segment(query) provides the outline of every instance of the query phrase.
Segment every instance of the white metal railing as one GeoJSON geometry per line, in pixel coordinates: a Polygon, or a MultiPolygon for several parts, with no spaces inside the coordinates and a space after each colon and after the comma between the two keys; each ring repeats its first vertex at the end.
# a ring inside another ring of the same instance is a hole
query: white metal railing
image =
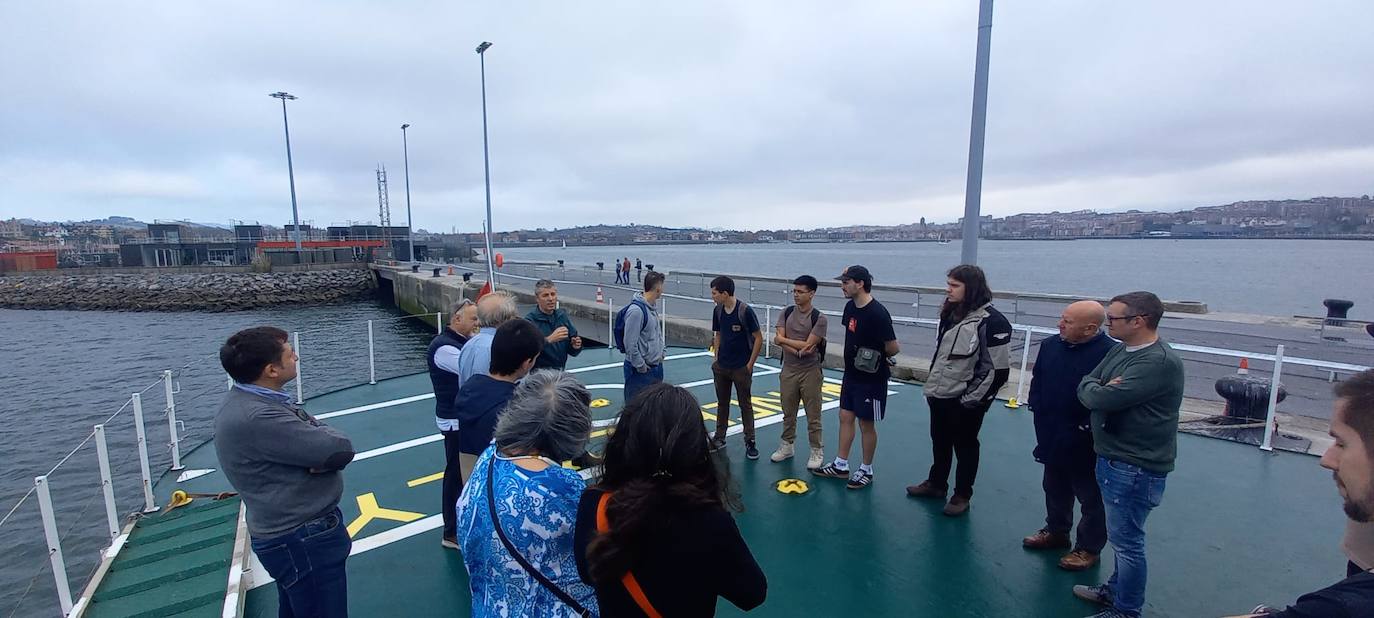
{"type": "MultiPolygon", "coordinates": [[[[0,528],[10,521],[30,498],[36,496],[50,564],[55,582],[60,606],[64,616],[73,612],[74,604],[62,546],[63,534],[59,533],[51,492],[51,476],[94,440],[100,482],[99,496],[103,498],[104,508],[102,535],[107,536],[108,544],[102,552],[110,559],[122,544],[119,513],[115,498],[114,483],[107,434],[107,427],[127,410],[131,412],[134,428],[140,487],[143,500],[139,512],[150,513],[158,510],[154,493],[144,406],[146,394],[160,386],[164,396],[171,462],[169,472],[185,469],[181,459],[181,442],[185,433],[185,424],[177,418],[177,397],[182,391],[175,377],[190,368],[218,356],[218,352],[196,358],[175,370],[164,370],[159,378],[140,390],[132,393],[116,411],[102,422],[94,425],[91,431],[47,472],[34,478],[33,486],[0,518],[0,528]]],[[[374,323],[433,316],[436,320],[436,331],[443,332],[443,312],[419,316],[408,315],[391,318],[365,320],[368,345],[368,383],[376,384],[376,365],[374,335],[374,323]]],[[[302,335],[336,330],[337,326],[296,331],[292,333],[292,344],[297,353],[296,400],[303,401],[300,352],[302,335]]],[[[227,386],[232,387],[234,381],[226,375],[227,386]]],[[[16,606],[22,604],[27,590],[16,606]]]]}

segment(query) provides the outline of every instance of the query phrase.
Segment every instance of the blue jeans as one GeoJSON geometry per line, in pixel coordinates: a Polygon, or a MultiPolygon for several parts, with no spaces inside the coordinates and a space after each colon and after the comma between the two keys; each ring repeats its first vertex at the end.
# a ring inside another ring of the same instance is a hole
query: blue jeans
{"type": "Polygon", "coordinates": [[[640,390],[663,381],[664,377],[663,367],[661,363],[657,365],[650,365],[648,371],[641,374],[628,362],[624,362],[623,366],[624,376],[624,402],[628,403],[640,390]]]}
{"type": "Polygon", "coordinates": [[[351,540],[342,519],[342,512],[336,507],[332,512],[303,524],[294,531],[269,539],[252,539],[252,549],[268,573],[275,579],[278,591],[280,618],[330,618],[347,616],[347,594],[345,562],[351,550],[351,540]]]}
{"type": "Polygon", "coordinates": [[[1146,470],[1124,462],[1097,457],[1096,474],[1106,513],[1108,539],[1114,551],[1116,568],[1107,583],[1115,609],[1129,616],[1139,616],[1143,607],[1147,578],[1144,525],[1149,512],[1161,503],[1167,475],[1146,470]]]}

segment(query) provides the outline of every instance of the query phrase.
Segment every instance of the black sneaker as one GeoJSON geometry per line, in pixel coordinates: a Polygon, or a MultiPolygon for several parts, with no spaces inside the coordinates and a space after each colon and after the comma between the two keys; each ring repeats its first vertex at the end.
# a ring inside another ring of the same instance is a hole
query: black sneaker
{"type": "Polygon", "coordinates": [[[747,458],[751,460],[756,460],[759,458],[760,454],[757,448],[754,440],[746,440],[745,445],[746,445],[746,449],[745,453],[747,458]]]}
{"type": "Polygon", "coordinates": [[[832,478],[848,479],[850,475],[850,470],[846,468],[837,468],[833,462],[811,471],[814,475],[832,478]]]}
{"type": "Polygon", "coordinates": [[[850,475],[846,486],[849,489],[861,489],[866,488],[872,482],[873,476],[871,472],[866,472],[861,469],[855,469],[850,475]]]}
{"type": "Polygon", "coordinates": [[[710,441],[709,447],[711,452],[719,451],[725,448],[726,444],[726,438],[723,436],[714,436],[710,441]]]}

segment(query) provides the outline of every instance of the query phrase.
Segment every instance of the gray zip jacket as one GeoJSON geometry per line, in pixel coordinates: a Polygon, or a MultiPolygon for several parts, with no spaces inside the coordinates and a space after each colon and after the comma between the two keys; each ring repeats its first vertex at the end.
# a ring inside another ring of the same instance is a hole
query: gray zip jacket
{"type": "Polygon", "coordinates": [[[1012,328],[1008,320],[989,303],[972,311],[962,320],[951,326],[942,318],[937,337],[937,348],[924,389],[926,396],[941,399],[958,399],[963,406],[970,409],[989,404],[1010,375],[1009,350],[1012,328]]]}
{"type": "Polygon", "coordinates": [[[664,358],[665,346],[656,305],[648,303],[642,292],[637,292],[633,299],[649,307],[649,311],[645,312],[634,306],[628,307],[625,314],[625,360],[637,370],[645,370],[647,366],[661,364],[664,358]]]}

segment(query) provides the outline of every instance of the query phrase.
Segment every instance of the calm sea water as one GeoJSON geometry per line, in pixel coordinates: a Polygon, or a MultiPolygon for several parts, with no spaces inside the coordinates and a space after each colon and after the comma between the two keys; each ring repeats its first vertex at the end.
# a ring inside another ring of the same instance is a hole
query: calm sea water
{"type": "MultiPolygon", "coordinates": [[[[153,386],[142,396],[154,477],[170,466],[164,388],[158,381],[163,370],[176,370],[178,419],[185,423],[183,452],[213,435],[211,419],[227,386],[215,352],[227,336],[244,327],[267,324],[301,332],[302,382],[306,397],[367,381],[368,372],[366,320],[374,319],[378,379],[425,370],[424,351],[433,333],[432,327],[402,316],[394,309],[370,301],[355,304],[229,313],[140,313],[0,310],[0,393],[0,517],[9,512],[24,493],[63,456],[129,400],[130,392],[153,386]]],[[[98,552],[107,542],[94,443],[81,448],[49,479],[69,575],[76,595],[98,562],[98,552]]],[[[36,498],[31,497],[0,530],[0,616],[61,615],[44,545],[36,498]]],[[[128,408],[106,425],[119,511],[128,513],[142,505],[132,415],[128,408]]]]}
{"type": "MultiPolygon", "coordinates": [[[[1355,301],[1351,317],[1374,320],[1374,287],[1368,284],[1374,272],[1374,242],[1313,240],[1219,240],[1141,239],[1133,240],[1021,241],[981,241],[978,258],[995,290],[1109,296],[1130,290],[1150,290],[1169,300],[1203,300],[1214,311],[1280,315],[1325,315],[1321,300],[1332,297],[1355,301]]],[[[849,264],[864,264],[881,283],[943,286],[945,271],[959,263],[961,247],[957,241],[944,245],[932,243],[859,243],[724,245],[638,245],[613,247],[515,248],[500,250],[507,258],[527,260],[566,260],[570,266],[625,257],[642,259],[662,270],[681,269],[779,276],[804,274],[833,277],[849,264]]]]}

